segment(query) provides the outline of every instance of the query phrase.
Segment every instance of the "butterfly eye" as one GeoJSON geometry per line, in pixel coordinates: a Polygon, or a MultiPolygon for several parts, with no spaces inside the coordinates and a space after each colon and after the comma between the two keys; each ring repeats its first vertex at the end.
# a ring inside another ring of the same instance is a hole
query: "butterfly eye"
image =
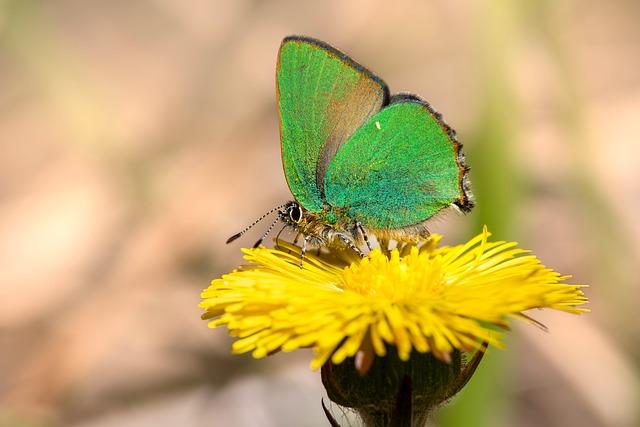
{"type": "Polygon", "coordinates": [[[289,215],[291,220],[296,223],[300,223],[302,216],[302,212],[300,207],[298,206],[292,206],[289,211],[289,215]]]}

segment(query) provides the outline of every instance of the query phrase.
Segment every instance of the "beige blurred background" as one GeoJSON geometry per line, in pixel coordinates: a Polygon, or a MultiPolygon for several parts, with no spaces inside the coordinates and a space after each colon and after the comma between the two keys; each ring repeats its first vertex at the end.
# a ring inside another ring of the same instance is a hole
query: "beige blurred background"
{"type": "MultiPolygon", "coordinates": [[[[413,91],[428,99],[456,129],[468,153],[479,207],[470,216],[452,216],[434,226],[452,244],[478,232],[484,222],[501,238],[520,240],[548,265],[587,284],[593,312],[583,316],[538,312],[532,315],[546,323],[551,332],[516,324],[507,350],[493,350],[465,393],[433,422],[443,426],[637,426],[640,401],[639,281],[640,233],[640,1],[528,0],[264,1],[150,0],[144,1],[0,0],[0,426],[140,427],[147,426],[324,426],[319,374],[308,371],[309,353],[281,354],[259,362],[229,354],[230,342],[223,330],[210,331],[199,317],[199,292],[210,280],[240,263],[239,247],[252,244],[254,235],[236,245],[224,246],[225,239],[268,209],[291,198],[281,170],[274,83],[276,53],[281,39],[288,34],[309,34],[335,45],[382,76],[394,91],[413,91]]],[[[345,425],[357,425],[334,406],[332,410],[345,425]]]]}

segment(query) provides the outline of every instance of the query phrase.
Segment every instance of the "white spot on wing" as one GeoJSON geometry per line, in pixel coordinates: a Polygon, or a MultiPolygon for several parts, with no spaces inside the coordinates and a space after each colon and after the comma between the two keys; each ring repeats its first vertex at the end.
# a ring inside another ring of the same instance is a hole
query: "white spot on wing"
{"type": "Polygon", "coordinates": [[[379,121],[376,121],[375,124],[376,129],[381,130],[381,126],[379,121]]]}

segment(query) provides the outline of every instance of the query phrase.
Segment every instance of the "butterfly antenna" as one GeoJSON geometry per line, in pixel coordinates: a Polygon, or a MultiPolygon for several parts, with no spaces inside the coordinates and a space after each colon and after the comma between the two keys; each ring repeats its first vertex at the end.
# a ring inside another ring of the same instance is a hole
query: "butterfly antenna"
{"type": "Polygon", "coordinates": [[[276,207],[267,212],[248,226],[241,231],[227,239],[226,244],[228,244],[234,241],[243,235],[254,226],[268,216],[274,212],[286,206],[286,204],[282,204],[282,205],[276,207]]]}
{"type": "Polygon", "coordinates": [[[280,221],[280,217],[277,217],[271,224],[267,229],[265,232],[258,241],[254,244],[253,248],[257,248],[269,234],[270,233],[277,222],[280,221]]]}

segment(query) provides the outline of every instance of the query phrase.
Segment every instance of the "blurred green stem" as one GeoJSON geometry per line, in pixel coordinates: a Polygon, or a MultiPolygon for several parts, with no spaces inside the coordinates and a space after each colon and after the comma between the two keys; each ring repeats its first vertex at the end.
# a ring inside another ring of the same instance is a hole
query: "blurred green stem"
{"type": "MultiPolygon", "coordinates": [[[[477,205],[472,216],[474,220],[473,230],[479,230],[485,223],[497,238],[513,238],[517,216],[516,208],[521,191],[517,169],[513,165],[511,148],[514,144],[514,121],[518,119],[515,98],[509,80],[513,39],[517,35],[516,16],[517,2],[507,0],[487,1],[480,2],[477,12],[478,37],[475,48],[477,53],[480,112],[476,129],[468,139],[472,142],[469,160],[471,167],[472,188],[476,197],[477,205]]],[[[450,407],[443,409],[440,419],[443,426],[450,427],[457,426],[494,427],[506,424],[504,420],[508,418],[508,383],[510,366],[509,353],[498,351],[489,352],[468,385],[450,407]]]]}

